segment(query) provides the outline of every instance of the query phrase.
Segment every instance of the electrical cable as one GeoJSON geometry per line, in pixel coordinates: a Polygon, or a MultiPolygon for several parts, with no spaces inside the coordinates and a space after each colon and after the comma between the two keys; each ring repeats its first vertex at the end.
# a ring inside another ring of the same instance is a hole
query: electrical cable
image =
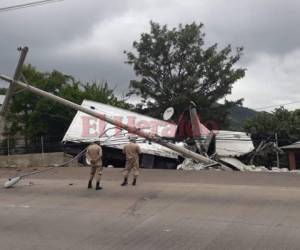
{"type": "Polygon", "coordinates": [[[4,187],[6,188],[10,188],[11,187],[21,180],[22,178],[33,175],[49,171],[55,168],[64,166],[69,164],[80,157],[85,153],[87,148],[86,148],[83,150],[73,158],[70,160],[66,162],[59,164],[57,164],[53,166],[46,169],[44,169],[28,173],[22,174],[18,176],[11,177],[4,183],[4,187]]]}
{"type": "Polygon", "coordinates": [[[0,12],[4,12],[11,11],[19,9],[32,7],[42,5],[44,5],[56,2],[61,2],[65,0],[42,0],[44,1],[40,1],[30,2],[25,4],[21,4],[0,8],[0,12]]]}
{"type": "Polygon", "coordinates": [[[256,111],[265,109],[277,107],[290,105],[300,103],[300,101],[293,101],[295,102],[284,103],[286,104],[273,105],[262,107],[257,108],[253,108],[253,110],[257,110],[256,111]]]}

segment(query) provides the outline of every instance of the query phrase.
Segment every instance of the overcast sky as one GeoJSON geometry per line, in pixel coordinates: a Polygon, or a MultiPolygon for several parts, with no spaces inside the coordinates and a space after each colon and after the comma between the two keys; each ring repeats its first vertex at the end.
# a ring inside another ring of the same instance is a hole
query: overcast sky
{"type": "MultiPolygon", "coordinates": [[[[206,40],[207,46],[216,42],[222,47],[231,43],[233,47],[242,46],[246,49],[240,65],[247,68],[246,77],[234,84],[233,93],[228,99],[245,98],[244,105],[251,108],[257,108],[299,101],[298,104],[285,106],[290,109],[300,108],[300,35],[299,29],[300,19],[300,0],[294,0],[159,0],[113,0],[109,1],[95,0],[66,0],[46,5],[0,13],[0,73],[12,75],[17,61],[18,55],[15,49],[20,45],[28,45],[30,49],[27,61],[42,71],[50,71],[55,69],[74,76],[81,81],[107,80],[112,87],[116,86],[118,94],[126,93],[130,79],[135,78],[131,66],[124,64],[126,58],[122,51],[132,49],[132,42],[138,39],[141,33],[149,30],[149,20],[175,27],[180,23],[202,22],[205,26],[206,40]]],[[[31,2],[35,0],[0,0],[0,8],[16,4],[31,2]]]]}

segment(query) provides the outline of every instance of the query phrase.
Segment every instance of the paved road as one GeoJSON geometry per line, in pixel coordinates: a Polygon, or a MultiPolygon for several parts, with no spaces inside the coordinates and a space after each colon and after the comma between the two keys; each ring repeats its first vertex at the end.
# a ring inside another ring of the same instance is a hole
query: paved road
{"type": "MultiPolygon", "coordinates": [[[[86,190],[87,169],[77,169],[64,168],[20,182],[15,188],[7,189],[0,188],[0,250],[14,249],[30,250],[37,249],[73,249],[215,249],[300,249],[300,175],[283,173],[191,172],[184,172],[168,170],[144,170],[137,187],[128,186],[122,189],[119,185],[121,180],[120,169],[110,169],[105,171],[102,191],[86,190]]],[[[0,170],[0,181],[3,182],[12,171],[0,170]]]]}

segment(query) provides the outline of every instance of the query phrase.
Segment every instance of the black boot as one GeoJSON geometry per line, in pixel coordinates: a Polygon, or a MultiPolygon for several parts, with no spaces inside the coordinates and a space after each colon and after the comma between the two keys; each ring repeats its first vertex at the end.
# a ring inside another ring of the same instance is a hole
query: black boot
{"type": "Polygon", "coordinates": [[[98,182],[97,181],[95,190],[101,190],[102,188],[101,186],[100,188],[100,183],[98,182]]]}
{"type": "Polygon", "coordinates": [[[89,180],[88,185],[88,189],[91,189],[92,187],[92,180],[89,180]]]}
{"type": "Polygon", "coordinates": [[[126,177],[124,177],[124,180],[122,184],[120,185],[122,186],[126,186],[128,183],[128,178],[126,177]]]}
{"type": "Polygon", "coordinates": [[[137,181],[137,177],[134,177],[132,184],[134,186],[135,186],[137,181]]]}

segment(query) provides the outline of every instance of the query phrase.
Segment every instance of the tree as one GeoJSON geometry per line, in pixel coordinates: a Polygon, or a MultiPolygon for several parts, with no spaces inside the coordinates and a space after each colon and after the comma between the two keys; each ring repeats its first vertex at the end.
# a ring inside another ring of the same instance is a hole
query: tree
{"type": "MultiPolygon", "coordinates": [[[[60,141],[70,124],[74,116],[76,111],[72,110],[45,98],[39,97],[27,91],[22,91],[14,96],[11,105],[9,114],[7,118],[8,124],[6,133],[11,136],[18,134],[24,135],[26,144],[42,136],[54,136],[56,141],[60,141]]],[[[120,100],[114,95],[114,91],[109,88],[107,83],[100,83],[95,82],[84,85],[77,81],[71,76],[69,76],[55,70],[50,73],[43,73],[38,71],[30,65],[25,65],[22,70],[25,77],[30,84],[51,93],[79,104],[85,99],[87,99],[117,106],[125,107],[126,103],[122,100],[120,100]]]]}
{"type": "Polygon", "coordinates": [[[0,88],[0,95],[5,95],[7,90],[6,88],[0,88]]]}
{"type": "Polygon", "coordinates": [[[261,140],[267,140],[267,139],[275,141],[275,132],[278,136],[279,146],[287,145],[296,141],[300,140],[300,109],[293,111],[289,111],[283,107],[279,108],[270,113],[266,112],[260,112],[253,118],[246,121],[244,125],[245,130],[252,133],[252,137],[253,136],[257,146],[261,140]]]}
{"type": "Polygon", "coordinates": [[[141,98],[141,102],[136,108],[142,112],[156,116],[169,106],[175,107],[177,119],[182,111],[189,105],[190,101],[194,101],[201,113],[201,119],[212,119],[217,122],[222,126],[226,125],[226,118],[230,108],[237,104],[241,104],[242,99],[235,101],[226,101],[222,106],[217,102],[230,94],[234,82],[242,78],[245,73],[245,69],[233,67],[239,60],[243,50],[240,46],[233,55],[231,45],[229,45],[219,51],[217,44],[207,47],[204,46],[204,39],[205,35],[202,31],[203,25],[194,23],[179,26],[170,30],[166,25],[160,26],[158,23],[150,22],[151,28],[150,33],[143,33],[139,41],[133,41],[133,47],[137,52],[124,52],[127,56],[127,64],[132,65],[138,79],[130,81],[130,90],[128,95],[136,95],[141,98]]]}
{"type": "Polygon", "coordinates": [[[96,82],[91,83],[93,84],[88,83],[85,85],[83,85],[83,99],[93,100],[95,101],[99,101],[102,103],[110,104],[110,105],[126,109],[132,109],[131,105],[127,103],[122,98],[121,100],[114,95],[114,90],[109,88],[108,83],[104,82],[100,84],[96,82]]]}

